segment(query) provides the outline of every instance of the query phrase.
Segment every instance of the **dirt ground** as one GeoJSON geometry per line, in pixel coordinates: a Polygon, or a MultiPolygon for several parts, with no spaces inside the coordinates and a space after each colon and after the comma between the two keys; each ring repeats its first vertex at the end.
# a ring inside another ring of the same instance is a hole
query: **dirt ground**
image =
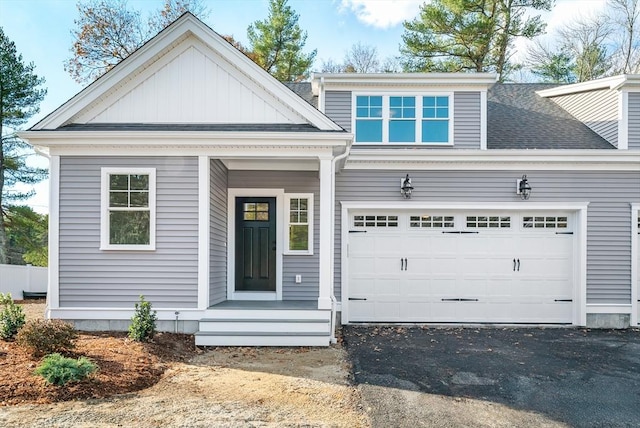
{"type": "MultiPolygon", "coordinates": [[[[159,368],[162,372],[154,378],[154,373],[147,373],[147,377],[158,382],[149,388],[105,398],[87,399],[39,404],[6,405],[0,408],[0,427],[103,427],[122,426],[153,427],[208,427],[212,426],[231,427],[365,427],[370,425],[360,405],[359,392],[349,382],[349,368],[344,350],[339,346],[327,348],[214,348],[201,353],[193,352],[182,362],[179,355],[186,356],[184,347],[178,352],[157,355],[158,348],[149,351],[158,361],[146,361],[149,366],[159,368]]],[[[23,305],[29,317],[42,316],[44,304],[23,305]]],[[[126,346],[121,345],[115,350],[103,345],[106,351],[125,352],[126,346]]],[[[54,394],[40,401],[54,401],[59,397],[54,394]]],[[[120,376],[132,380],[133,373],[120,376]]],[[[0,394],[0,402],[7,399],[0,394]]],[[[102,338],[101,334],[88,336],[102,338]]],[[[5,397],[9,392],[0,390],[5,397]]],[[[4,357],[0,353],[0,366],[4,357]]],[[[50,389],[58,389],[52,386],[45,386],[50,389]]]]}

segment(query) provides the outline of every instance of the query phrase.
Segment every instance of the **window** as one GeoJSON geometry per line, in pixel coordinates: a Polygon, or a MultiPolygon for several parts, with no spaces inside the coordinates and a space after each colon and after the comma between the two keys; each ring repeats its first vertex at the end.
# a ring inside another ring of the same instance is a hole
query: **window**
{"type": "Polygon", "coordinates": [[[394,227],[398,227],[398,216],[376,215],[355,215],[353,219],[354,219],[354,227],[379,227],[383,228],[394,227]]]}
{"type": "Polygon", "coordinates": [[[285,199],[286,211],[286,218],[288,223],[286,228],[287,232],[285,254],[313,254],[313,194],[287,194],[285,199]]]}
{"type": "Polygon", "coordinates": [[[360,143],[400,143],[413,144],[417,143],[436,144],[452,144],[453,123],[450,106],[452,94],[440,95],[426,95],[354,95],[354,102],[355,107],[354,116],[355,142],[360,143]]]}
{"type": "Polygon", "coordinates": [[[566,229],[568,226],[568,217],[564,216],[556,217],[558,216],[523,216],[523,228],[533,228],[562,229],[566,229]]]}
{"type": "Polygon", "coordinates": [[[101,186],[102,190],[101,231],[101,250],[155,250],[155,168],[133,168],[129,169],[117,168],[102,168],[101,186]]]}
{"type": "Polygon", "coordinates": [[[442,216],[423,215],[419,216],[410,216],[410,228],[453,228],[455,225],[454,220],[454,216],[442,216]]]}
{"type": "Polygon", "coordinates": [[[510,228],[511,226],[511,216],[466,216],[466,226],[469,228],[510,228]]]}

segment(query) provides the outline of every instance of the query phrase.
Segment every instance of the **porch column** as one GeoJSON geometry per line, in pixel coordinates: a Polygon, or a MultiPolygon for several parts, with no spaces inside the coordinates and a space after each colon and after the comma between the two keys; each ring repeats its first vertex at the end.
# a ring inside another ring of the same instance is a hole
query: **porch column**
{"type": "Polygon", "coordinates": [[[333,204],[331,199],[332,191],[332,157],[320,158],[319,178],[320,180],[320,208],[319,217],[320,221],[319,234],[319,288],[318,309],[331,309],[331,292],[330,288],[332,283],[331,258],[331,223],[333,220],[333,204]]]}
{"type": "Polygon", "coordinates": [[[198,159],[198,305],[198,309],[203,310],[209,306],[209,272],[210,252],[209,250],[210,224],[210,161],[208,156],[199,156],[198,159]]]}

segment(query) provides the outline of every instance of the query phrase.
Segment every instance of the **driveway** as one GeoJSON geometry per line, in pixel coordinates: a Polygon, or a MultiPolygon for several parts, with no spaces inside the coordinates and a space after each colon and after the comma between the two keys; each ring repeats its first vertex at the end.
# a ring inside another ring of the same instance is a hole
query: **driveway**
{"type": "Polygon", "coordinates": [[[595,330],[566,328],[451,328],[346,326],[344,330],[344,338],[353,367],[354,377],[374,427],[437,427],[478,426],[487,427],[536,426],[615,427],[640,426],[640,332],[636,330],[595,330]]]}

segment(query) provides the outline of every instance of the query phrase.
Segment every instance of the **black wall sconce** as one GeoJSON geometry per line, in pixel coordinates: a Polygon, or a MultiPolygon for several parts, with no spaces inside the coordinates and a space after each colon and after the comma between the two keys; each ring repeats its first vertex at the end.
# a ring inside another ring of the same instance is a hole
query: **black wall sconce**
{"type": "Polygon", "coordinates": [[[400,182],[400,192],[402,196],[406,199],[409,199],[414,188],[411,183],[411,178],[409,178],[409,174],[407,174],[406,177],[401,179],[400,182]]]}
{"type": "Polygon", "coordinates": [[[517,179],[516,194],[520,195],[521,199],[526,200],[528,200],[531,194],[532,189],[528,181],[526,174],[524,175],[523,175],[521,179],[517,179]]]}

